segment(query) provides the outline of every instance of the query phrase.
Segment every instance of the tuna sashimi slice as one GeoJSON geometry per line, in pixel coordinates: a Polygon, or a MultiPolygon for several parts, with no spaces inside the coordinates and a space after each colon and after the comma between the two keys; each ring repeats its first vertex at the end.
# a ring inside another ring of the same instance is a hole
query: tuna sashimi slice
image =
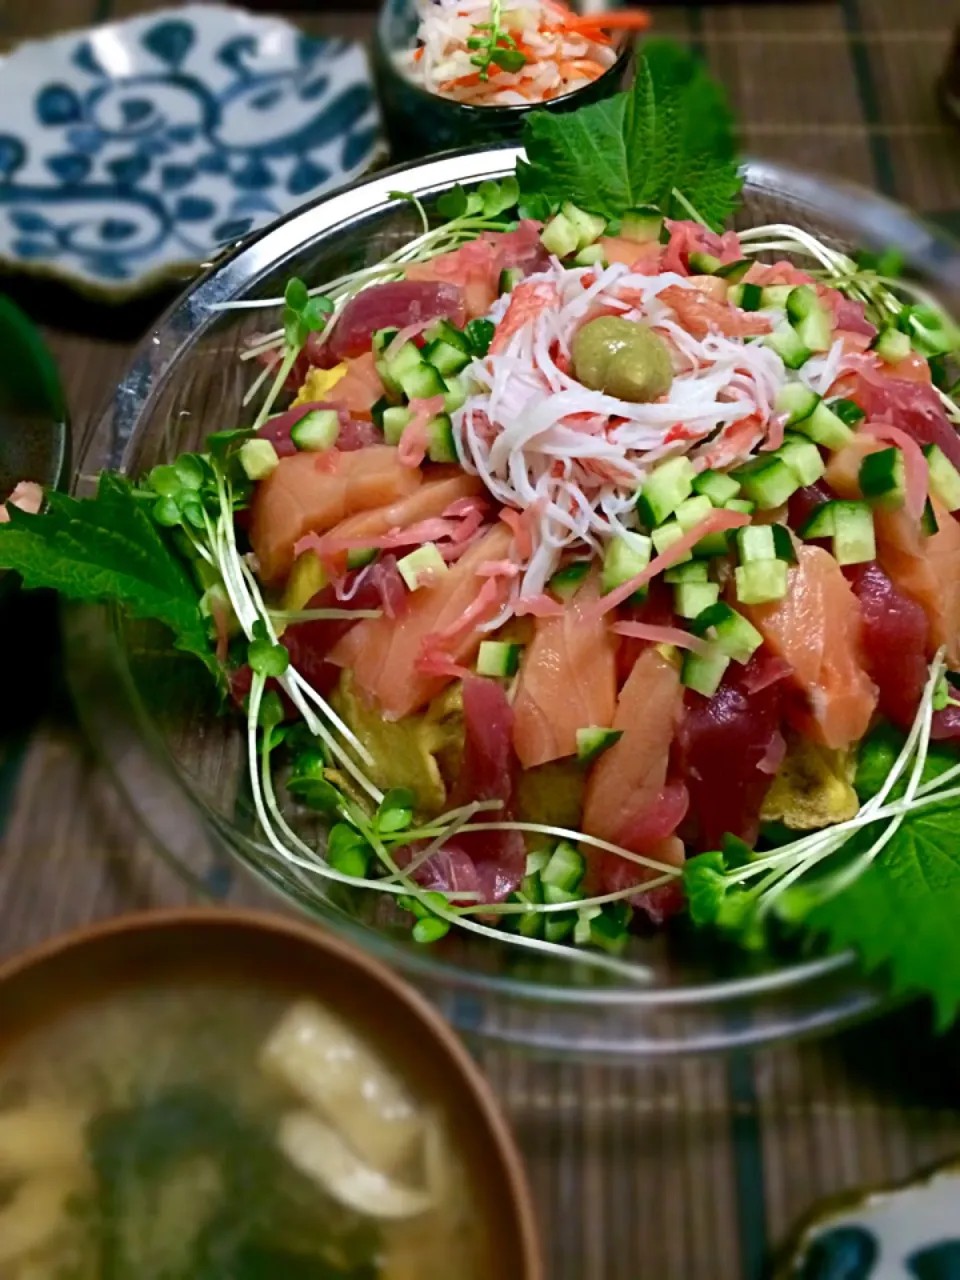
{"type": "Polygon", "coordinates": [[[534,638],[524,653],[514,705],[513,742],[523,767],[529,769],[576,752],[576,730],[588,727],[610,727],[616,707],[616,668],[617,638],[611,634],[606,619],[591,608],[599,597],[599,582],[592,575],[560,616],[537,617],[534,638]]]}
{"type": "MultiPolygon", "coordinates": [[[[936,535],[924,536],[918,521],[910,517],[903,508],[893,510],[875,509],[874,518],[879,564],[898,591],[923,607],[930,626],[930,643],[928,654],[945,644],[950,665],[960,665],[960,524],[941,508],[935,499],[930,499],[939,525],[936,535]]],[[[866,454],[885,446],[875,439],[858,436],[830,459],[825,478],[842,498],[860,497],[858,478],[860,463],[866,454]]]]}
{"type": "MultiPolygon", "coordinates": [[[[424,653],[424,642],[460,621],[485,584],[494,584],[491,617],[510,588],[509,580],[481,580],[476,572],[483,563],[507,556],[512,534],[500,523],[476,541],[434,584],[410,593],[402,617],[395,620],[383,617],[361,621],[338,644],[329,657],[332,662],[352,670],[356,684],[368,696],[377,700],[385,717],[394,720],[415,711],[440,693],[453,677],[448,675],[425,673],[417,665],[424,653]]],[[[461,665],[473,661],[483,635],[473,625],[450,639],[443,649],[452,662],[461,665]]]]}
{"type": "Polygon", "coordinates": [[[859,600],[863,622],[863,642],[867,668],[879,691],[878,708],[881,714],[903,729],[909,729],[914,719],[928,674],[927,657],[930,649],[929,626],[925,612],[919,604],[898,590],[878,563],[850,566],[845,572],[859,600]]]}
{"type": "Polygon", "coordinates": [[[809,545],[798,547],[798,564],[790,569],[787,596],[770,604],[746,607],[745,613],[761,633],[771,651],[791,665],[793,682],[805,697],[809,715],[803,718],[803,730],[830,748],[845,749],[863,738],[877,702],[877,690],[864,670],[861,637],[862,624],[858,602],[837,561],[823,548],[809,545]]]}
{"type": "Polygon", "coordinates": [[[419,489],[423,473],[400,465],[395,447],[377,445],[344,454],[336,449],[318,453],[300,453],[281,459],[274,472],[258,485],[252,502],[250,538],[259,563],[261,579],[270,586],[284,579],[293,561],[295,544],[308,533],[328,531],[352,514],[373,508],[386,507],[419,489]]]}
{"type": "Polygon", "coordinates": [[[683,720],[678,733],[678,757],[689,792],[692,842],[700,850],[717,848],[727,832],[752,844],[758,833],[760,808],[773,777],[762,768],[770,751],[783,741],[780,732],[783,679],[755,687],[771,659],[760,650],[745,667],[732,662],[717,692],[709,699],[691,691],[686,692],[683,720]]]}

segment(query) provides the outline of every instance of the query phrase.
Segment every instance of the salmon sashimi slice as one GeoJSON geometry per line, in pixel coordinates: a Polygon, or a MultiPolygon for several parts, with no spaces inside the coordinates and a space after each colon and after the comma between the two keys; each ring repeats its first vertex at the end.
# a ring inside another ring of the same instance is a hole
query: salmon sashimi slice
{"type": "Polygon", "coordinates": [[[343,543],[349,543],[362,548],[365,539],[377,539],[396,531],[400,531],[441,516],[454,503],[466,499],[482,497],[486,491],[480,477],[470,476],[458,469],[452,474],[426,481],[411,493],[386,506],[360,511],[337,524],[323,539],[323,545],[318,548],[322,555],[328,543],[332,558],[343,552],[343,543]]]}
{"type": "MultiPolygon", "coordinates": [[[[424,641],[457,625],[477,599],[485,581],[476,574],[482,565],[504,559],[508,554],[512,536],[508,527],[499,523],[470,547],[443,576],[407,596],[404,609],[397,618],[379,617],[358,622],[329,655],[329,660],[352,671],[355,683],[368,697],[376,699],[386,720],[396,720],[415,711],[436,697],[455,676],[421,670],[421,661],[426,655],[424,641]]],[[[476,625],[495,613],[510,587],[506,579],[491,596],[489,610],[444,642],[444,651],[454,665],[473,661],[483,637],[476,625]]]]}
{"type": "Polygon", "coordinates": [[[419,489],[423,473],[400,464],[396,447],[377,445],[344,454],[334,449],[319,453],[304,452],[280,459],[275,471],[258,485],[252,502],[250,540],[259,563],[260,577],[269,587],[283,580],[293,563],[295,544],[309,532],[327,532],[349,516],[368,509],[388,506],[419,489]]]}
{"type": "Polygon", "coordinates": [[[438,256],[425,262],[412,264],[405,268],[405,279],[413,281],[451,281],[460,287],[468,317],[478,318],[487,314],[498,296],[498,280],[496,273],[497,256],[494,246],[487,241],[479,239],[450,252],[438,256]]]}
{"type": "Polygon", "coordinates": [[[591,607],[599,598],[599,582],[593,574],[559,616],[537,617],[534,637],[523,658],[514,704],[513,743],[521,763],[526,770],[575,753],[577,729],[612,726],[616,705],[616,657],[618,641],[607,626],[607,619],[591,607]]]}
{"type": "Polygon", "coordinates": [[[877,690],[865,672],[861,649],[861,618],[859,604],[837,561],[824,549],[810,545],[798,547],[798,563],[790,569],[787,595],[775,602],[743,609],[774,654],[791,665],[793,682],[806,697],[810,715],[803,720],[804,731],[830,749],[846,749],[864,737],[877,702],[877,690]]]}
{"type": "Polygon", "coordinates": [[[331,403],[341,406],[353,416],[370,420],[372,407],[384,394],[383,384],[375,367],[374,355],[367,352],[346,362],[348,368],[327,393],[326,398],[331,403]]]}
{"type": "MultiPolygon", "coordinates": [[[[897,589],[921,606],[930,624],[931,650],[946,646],[950,666],[960,666],[960,524],[940,506],[935,498],[930,499],[938,524],[938,531],[930,536],[923,535],[919,520],[910,517],[902,507],[890,510],[878,507],[873,510],[878,562],[897,589]]],[[[884,442],[858,436],[831,458],[825,476],[826,481],[842,498],[860,498],[859,477],[860,463],[867,454],[888,446],[884,442]]]]}
{"type": "Polygon", "coordinates": [[[658,298],[674,311],[681,326],[694,336],[703,337],[713,330],[729,337],[761,335],[770,332],[772,325],[766,316],[743,312],[726,303],[718,301],[697,290],[677,285],[671,285],[659,292],[658,298]]]}
{"type": "MultiPolygon", "coordinates": [[[[672,788],[666,781],[671,747],[683,710],[683,692],[678,667],[655,646],[640,653],[620,693],[611,726],[623,735],[593,765],[586,785],[582,826],[585,833],[677,866],[683,862],[683,844],[671,832],[685,811],[685,802],[678,810],[671,801],[672,788]],[[669,832],[658,828],[659,810],[668,820],[669,832]]],[[[585,848],[594,873],[592,879],[605,890],[628,887],[656,874],[625,859],[585,848]]]]}

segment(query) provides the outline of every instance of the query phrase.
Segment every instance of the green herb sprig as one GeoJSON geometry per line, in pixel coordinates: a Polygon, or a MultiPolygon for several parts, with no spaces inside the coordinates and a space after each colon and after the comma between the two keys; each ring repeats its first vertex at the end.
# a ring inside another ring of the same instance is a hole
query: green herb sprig
{"type": "Polygon", "coordinates": [[[526,64],[526,56],[518,49],[516,39],[501,26],[502,6],[501,0],[492,0],[490,22],[474,24],[473,30],[483,34],[468,37],[467,47],[475,52],[469,62],[477,67],[480,79],[486,82],[489,78],[491,64],[505,71],[514,73],[526,64]]]}

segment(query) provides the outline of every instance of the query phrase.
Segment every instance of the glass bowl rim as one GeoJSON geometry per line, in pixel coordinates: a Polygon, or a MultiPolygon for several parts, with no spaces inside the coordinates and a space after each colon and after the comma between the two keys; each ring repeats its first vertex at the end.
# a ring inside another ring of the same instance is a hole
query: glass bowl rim
{"type": "MultiPolygon", "coordinates": [[[[298,208],[233,248],[173,303],[137,344],[125,374],[89,436],[90,446],[109,428],[107,467],[128,471],[140,427],[198,339],[217,322],[222,303],[241,295],[311,239],[336,235],[336,229],[402,206],[402,201],[390,199],[399,175],[407,177],[407,188],[420,198],[430,197],[458,182],[471,183],[508,176],[524,153],[521,146],[503,143],[459,150],[397,165],[298,208]],[[162,332],[174,333],[176,348],[155,370],[150,361],[162,332]],[[119,403],[131,428],[120,440],[111,424],[119,403]]],[[[377,931],[332,911],[324,914],[325,922],[383,958],[388,956],[408,973],[451,987],[480,989],[532,1002],[595,1007],[677,1007],[713,1001],[725,1002],[788,989],[858,966],[855,952],[845,951],[786,965],[762,974],[675,987],[631,985],[598,989],[538,983],[479,972],[396,944],[377,931]]],[[[746,182],[774,198],[778,195],[825,215],[845,216],[858,224],[865,239],[897,244],[910,263],[960,289],[960,246],[895,202],[847,180],[820,177],[784,163],[746,157],[742,169],[746,182]]],[[[204,808],[157,732],[152,732],[167,772],[194,804],[204,808]]],[[[153,729],[127,667],[124,684],[142,731],[153,729]]],[[[306,909],[233,848],[230,854],[301,912],[306,909]]],[[[117,639],[118,659],[127,666],[117,639]]],[[[233,825],[220,819],[212,826],[233,825]]]]}

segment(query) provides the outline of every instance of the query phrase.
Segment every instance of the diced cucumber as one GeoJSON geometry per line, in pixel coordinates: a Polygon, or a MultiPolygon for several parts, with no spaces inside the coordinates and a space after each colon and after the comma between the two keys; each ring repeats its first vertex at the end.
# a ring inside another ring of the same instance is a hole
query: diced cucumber
{"type": "Polygon", "coordinates": [[[746,312],[753,312],[761,309],[763,289],[755,283],[740,283],[733,286],[730,290],[728,300],[735,306],[746,312]]]}
{"type": "Polygon", "coordinates": [[[730,474],[712,470],[706,470],[695,477],[693,485],[694,492],[708,497],[713,506],[722,507],[731,499],[736,497],[740,492],[739,482],[730,474]]]}
{"type": "Polygon", "coordinates": [[[578,760],[582,763],[590,763],[620,739],[622,731],[590,726],[576,730],[576,743],[578,760]]]}
{"type": "MultiPolygon", "coordinates": [[[[670,519],[654,530],[651,535],[652,542],[657,554],[661,555],[676,542],[685,536],[684,530],[675,519],[670,519]]],[[[687,552],[675,562],[679,563],[692,558],[691,552],[687,552]]]]}
{"type": "Polygon", "coordinates": [[[577,248],[581,250],[596,241],[603,233],[606,227],[606,219],[601,216],[588,213],[567,200],[561,207],[560,214],[564,217],[576,228],[578,236],[577,248]]]}
{"type": "Polygon", "coordinates": [[[791,382],[784,385],[777,394],[775,402],[775,411],[786,415],[785,427],[794,427],[810,417],[821,401],[821,397],[800,382],[791,382]]]}
{"type": "Polygon", "coordinates": [[[653,528],[667,519],[692,492],[695,475],[692,463],[686,456],[678,456],[659,465],[646,479],[637,497],[637,506],[641,519],[648,527],[653,528]]]}
{"type": "Polygon", "coordinates": [[[810,283],[792,287],[786,297],[784,305],[789,319],[795,324],[824,309],[814,287],[810,283]]]}
{"type": "Polygon", "coordinates": [[[437,578],[449,573],[449,568],[438,549],[434,543],[427,543],[421,547],[398,560],[397,567],[403,580],[410,591],[414,591],[422,587],[431,585],[437,578]]]}
{"type": "Polygon", "coordinates": [[[853,434],[850,426],[825,402],[820,401],[810,416],[795,424],[795,429],[805,435],[816,444],[832,450],[840,449],[849,442],[853,434]]]}
{"type": "Polygon", "coordinates": [[[745,617],[730,606],[719,601],[701,613],[691,624],[691,630],[696,634],[712,638],[717,649],[736,662],[745,665],[763,642],[763,636],[745,617]]]}
{"type": "Polygon", "coordinates": [[[293,425],[290,432],[291,439],[298,450],[310,452],[321,452],[333,447],[338,437],[340,428],[339,415],[337,409],[318,409],[306,414],[293,425]]]}
{"type": "Polygon", "coordinates": [[[788,587],[788,567],[785,561],[777,559],[752,561],[737,567],[735,571],[735,578],[737,598],[742,604],[761,604],[778,600],[786,594],[788,587]]]}
{"type": "Polygon", "coordinates": [[[762,309],[767,310],[785,308],[787,300],[795,286],[789,285],[769,285],[762,288],[762,309]]]}
{"type": "Polygon", "coordinates": [[[509,267],[501,270],[499,278],[498,289],[500,295],[511,292],[520,283],[524,277],[523,269],[519,267],[509,267]]]}
{"type": "MultiPolygon", "coordinates": [[[[516,893],[510,896],[509,902],[532,906],[541,905],[544,900],[543,887],[539,873],[532,873],[524,876],[516,893]]],[[[537,937],[541,933],[545,912],[530,911],[508,917],[511,927],[517,932],[526,937],[537,937]]]]}
{"type": "Polygon", "coordinates": [[[857,426],[866,416],[865,411],[854,401],[847,398],[839,397],[826,402],[826,408],[831,411],[846,425],[852,428],[857,426]]]}
{"type": "Polygon", "coordinates": [[[902,506],[905,499],[905,471],[903,455],[899,448],[892,446],[866,455],[861,462],[858,478],[859,487],[863,497],[872,503],[892,510],[902,506]]]}
{"type": "Polygon", "coordinates": [[[632,915],[632,909],[623,902],[611,904],[609,909],[592,919],[590,923],[590,944],[604,950],[613,955],[621,955],[629,940],[627,925],[632,915]]]}
{"type": "Polygon", "coordinates": [[[835,531],[835,515],[836,501],[828,501],[816,506],[798,532],[800,537],[806,540],[815,539],[832,538],[835,531]]]}
{"type": "Polygon", "coordinates": [[[438,463],[458,463],[458,458],[450,416],[444,413],[435,416],[429,420],[426,426],[427,448],[427,455],[431,461],[438,463]]]}
{"type": "Polygon", "coordinates": [[[465,354],[470,355],[470,345],[464,332],[456,327],[451,321],[445,318],[440,318],[432,323],[424,334],[425,343],[441,342],[457,348],[465,354]]]}
{"type": "Polygon", "coordinates": [[[577,561],[566,566],[554,573],[547,583],[547,589],[564,602],[572,599],[588,574],[591,564],[587,561],[577,561]]]}
{"type": "Polygon", "coordinates": [[[372,351],[375,357],[379,358],[382,354],[390,345],[399,331],[395,328],[384,328],[373,333],[371,341],[372,351]]]}
{"type": "Polygon", "coordinates": [[[279,457],[273,444],[269,440],[254,438],[244,442],[239,451],[240,464],[247,478],[253,481],[259,481],[270,475],[278,467],[279,457]]]}
{"type": "Polygon", "coordinates": [[[606,257],[604,247],[599,244],[590,244],[577,252],[573,260],[574,264],[579,267],[606,266],[606,257]]]}
{"type": "Polygon", "coordinates": [[[909,337],[895,328],[890,327],[882,330],[874,344],[874,349],[881,359],[887,363],[896,364],[907,358],[911,352],[911,343],[909,337]]]}
{"type": "Polygon", "coordinates": [[[438,340],[424,345],[421,353],[424,360],[435,368],[442,376],[447,377],[458,373],[470,363],[471,356],[460,349],[442,340],[438,340]]]}
{"type": "Polygon", "coordinates": [[[605,594],[616,589],[644,570],[650,562],[652,546],[651,539],[639,533],[628,532],[611,539],[605,550],[601,578],[601,592],[605,594]]]}
{"type": "Polygon", "coordinates": [[[385,361],[391,376],[398,380],[400,376],[420,366],[423,362],[420,350],[412,341],[408,341],[391,357],[385,361]]]}
{"type": "Polygon", "coordinates": [[[383,429],[385,442],[390,445],[398,445],[404,429],[412,419],[412,411],[405,406],[392,406],[383,411],[383,429]]]}
{"type": "Polygon", "coordinates": [[[693,619],[719,600],[720,584],[708,582],[681,582],[674,589],[674,604],[677,615],[684,618],[693,619]]]}
{"type": "Polygon", "coordinates": [[[729,550],[729,531],[717,531],[701,538],[693,547],[692,553],[696,558],[707,559],[726,555],[729,550]]]}
{"type": "Polygon", "coordinates": [[[620,235],[623,239],[642,244],[653,243],[658,240],[663,226],[663,215],[651,205],[625,212],[621,218],[620,235]]]}
{"type": "Polygon", "coordinates": [[[762,341],[779,355],[785,366],[792,369],[796,369],[802,366],[810,357],[812,353],[809,347],[804,344],[797,332],[789,323],[784,322],[776,326],[772,332],[764,336],[762,341]]]}
{"type": "Polygon", "coordinates": [[[936,515],[931,502],[928,498],[925,503],[920,523],[921,533],[926,537],[932,537],[938,532],[939,527],[936,515]]]}
{"type": "Polygon", "coordinates": [[[371,407],[371,419],[378,428],[383,432],[383,415],[386,410],[391,407],[391,401],[385,396],[377,400],[371,407]]]}
{"type": "Polygon", "coordinates": [[[731,659],[717,648],[710,655],[704,656],[688,651],[684,653],[681,675],[683,685],[708,698],[715,695],[731,659]]]}
{"type": "Polygon", "coordinates": [[[559,258],[564,258],[576,252],[579,247],[580,233],[578,227],[573,223],[562,213],[558,213],[549,220],[541,232],[540,238],[543,245],[550,253],[559,258]]]}
{"type": "MultiPolygon", "coordinates": [[[[753,265],[751,259],[740,259],[732,262],[720,265],[714,273],[718,276],[727,280],[732,284],[739,284],[753,265]]],[[[759,298],[760,291],[759,286],[749,286],[757,289],[759,298]]]]}
{"type": "Polygon", "coordinates": [[[786,561],[789,565],[797,562],[797,556],[792,535],[788,527],[783,524],[775,523],[770,526],[772,530],[776,558],[786,561]]]}
{"type": "Polygon", "coordinates": [[[745,496],[756,503],[761,510],[773,509],[783,504],[801,485],[794,473],[784,460],[771,454],[751,462],[733,473],[741,484],[745,496]]]}
{"type": "Polygon", "coordinates": [[[939,447],[933,443],[922,447],[928,464],[930,490],[944,508],[951,512],[960,509],[960,474],[939,447]]]}
{"type": "Polygon", "coordinates": [[[772,525],[749,525],[738,529],[735,533],[739,558],[742,564],[754,561],[763,561],[777,558],[772,525]]]}
{"type": "Polygon", "coordinates": [[[438,371],[429,364],[422,362],[421,364],[400,375],[397,380],[408,400],[421,399],[428,399],[445,393],[446,386],[438,371]]]}
{"type": "Polygon", "coordinates": [[[757,504],[751,500],[740,497],[728,500],[724,504],[724,509],[736,512],[741,514],[752,515],[756,509],[757,504]]]}
{"type": "MultiPolygon", "coordinates": [[[[809,351],[819,353],[829,351],[833,341],[833,335],[830,314],[822,305],[818,310],[813,310],[794,325],[801,342],[809,351]]],[[[804,288],[809,286],[800,286],[804,288]]]]}
{"type": "Polygon", "coordinates": [[[940,355],[947,355],[956,350],[958,345],[956,328],[939,312],[921,304],[903,308],[897,319],[898,327],[909,336],[913,348],[928,359],[940,355]]]}
{"type": "Polygon", "coordinates": [[[531,851],[527,854],[525,868],[525,874],[529,876],[540,873],[549,861],[551,855],[551,851],[548,847],[531,851]]]}
{"type": "Polygon", "coordinates": [[[710,498],[705,495],[696,495],[684,500],[675,510],[674,517],[685,532],[689,532],[711,514],[714,508],[710,498]]]}
{"type": "Polygon", "coordinates": [[[485,641],[480,644],[476,668],[479,675],[491,677],[506,678],[513,676],[518,671],[522,645],[496,641],[485,641]]]}
{"type": "Polygon", "coordinates": [[[842,501],[835,504],[832,550],[834,557],[841,566],[872,561],[876,558],[876,545],[872,510],[866,502],[842,501]]]}
{"type": "Polygon", "coordinates": [[[593,921],[602,915],[602,907],[596,904],[586,907],[580,908],[577,913],[577,919],[574,932],[574,941],[576,945],[584,946],[589,944],[591,937],[591,928],[593,921]]]}
{"type": "Polygon", "coordinates": [[[446,391],[444,395],[444,409],[447,414],[451,414],[461,407],[465,402],[469,393],[467,384],[463,378],[455,376],[445,379],[446,391]]]}
{"type": "MultiPolygon", "coordinates": [[[[541,874],[543,886],[550,885],[568,892],[576,890],[583,878],[586,868],[586,860],[571,841],[561,840],[557,845],[541,874]]],[[[601,730],[598,732],[611,732],[601,730]]]]}
{"type": "Polygon", "coordinates": [[[714,255],[704,252],[695,251],[688,254],[688,262],[691,275],[715,275],[722,266],[721,260],[714,255]]]}
{"type": "Polygon", "coordinates": [[[809,486],[822,477],[826,469],[826,465],[816,444],[802,435],[787,432],[781,447],[775,451],[774,456],[781,458],[790,469],[802,487],[809,486]]]}
{"type": "MultiPolygon", "coordinates": [[[[574,929],[576,918],[575,911],[568,912],[544,912],[544,937],[549,942],[558,943],[564,941],[574,929]]],[[[554,885],[543,885],[544,903],[551,905],[557,905],[569,903],[573,906],[582,900],[582,894],[561,889],[554,885]]]]}
{"type": "Polygon", "coordinates": [[[665,582],[672,585],[690,582],[707,582],[709,577],[708,567],[705,561],[701,559],[690,561],[673,566],[665,571],[663,575],[665,582]]]}
{"type": "Polygon", "coordinates": [[[354,570],[362,568],[374,562],[379,557],[379,550],[376,548],[352,548],[347,551],[346,556],[347,569],[354,570]]]}

